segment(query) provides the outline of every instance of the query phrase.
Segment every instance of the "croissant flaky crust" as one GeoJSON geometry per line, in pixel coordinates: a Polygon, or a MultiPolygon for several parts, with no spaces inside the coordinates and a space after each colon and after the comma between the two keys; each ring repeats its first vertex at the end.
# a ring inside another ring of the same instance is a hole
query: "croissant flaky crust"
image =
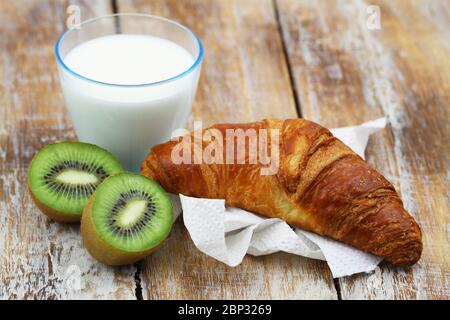
{"type": "MultiPolygon", "coordinates": [[[[227,137],[227,129],[253,129],[257,132],[265,128],[270,134],[276,130],[279,134],[279,163],[277,173],[270,175],[261,175],[261,168],[268,166],[260,163],[249,163],[249,152],[245,156],[245,164],[233,163],[181,163],[173,158],[174,150],[183,138],[154,146],[142,164],[142,174],[160,183],[168,192],[196,197],[225,199],[227,205],[241,208],[268,217],[275,217],[285,220],[290,224],[334,239],[381,257],[394,264],[401,265],[411,265],[418,261],[422,252],[421,231],[418,225],[405,209],[392,184],[343,143],[332,135],[330,131],[313,122],[302,119],[264,120],[259,122],[240,124],[218,124],[209,128],[221,133],[223,138],[222,145],[226,146],[229,139],[236,139],[236,137],[227,137]]],[[[205,147],[218,137],[197,141],[197,146],[205,147]]],[[[275,153],[275,143],[268,137],[268,152],[275,153]]],[[[191,134],[189,142],[195,150],[195,140],[191,134]]],[[[248,151],[250,141],[246,147],[248,151]]],[[[264,139],[258,136],[258,140],[264,139]]]]}

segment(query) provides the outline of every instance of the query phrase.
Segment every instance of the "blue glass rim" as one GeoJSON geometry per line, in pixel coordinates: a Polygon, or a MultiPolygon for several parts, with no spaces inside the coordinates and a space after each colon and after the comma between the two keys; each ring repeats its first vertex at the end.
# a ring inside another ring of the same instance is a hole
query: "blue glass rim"
{"type": "Polygon", "coordinates": [[[203,51],[204,51],[202,43],[200,39],[196,33],[182,24],[173,20],[158,16],[136,13],[120,13],[118,14],[104,15],[83,21],[79,26],[81,26],[95,22],[100,19],[124,16],[134,16],[155,19],[175,25],[193,35],[197,42],[199,48],[199,52],[193,64],[187,69],[181,73],[170,78],[154,82],[138,84],[120,84],[104,82],[92,79],[84,76],[74,71],[65,64],[60,53],[60,45],[66,36],[72,32],[78,30],[74,28],[64,31],[59,37],[55,45],[55,53],[57,61],[67,72],[83,80],[97,84],[108,86],[123,87],[143,87],[160,85],[177,80],[187,75],[196,69],[200,64],[203,58],[203,51]]]}

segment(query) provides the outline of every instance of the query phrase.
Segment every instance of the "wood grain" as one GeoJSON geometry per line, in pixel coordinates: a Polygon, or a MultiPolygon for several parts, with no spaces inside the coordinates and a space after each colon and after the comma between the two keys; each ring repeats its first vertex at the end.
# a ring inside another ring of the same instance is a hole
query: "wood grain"
{"type": "MultiPolygon", "coordinates": [[[[135,299],[134,267],[128,267],[119,269],[107,268],[91,258],[82,245],[78,227],[51,222],[45,218],[33,204],[26,188],[27,166],[36,151],[50,142],[75,138],[70,121],[65,110],[62,96],[58,81],[53,47],[58,36],[65,28],[67,2],[43,0],[0,1],[0,47],[2,51],[0,58],[0,195],[0,299],[55,299],[74,298],[89,299],[94,298],[109,299],[114,298],[135,299]]],[[[109,1],[71,1],[80,6],[83,20],[93,16],[110,12],[109,1]]]]}
{"type": "MultiPolygon", "coordinates": [[[[125,1],[118,1],[120,12],[139,12],[159,15],[178,20],[194,30],[201,38],[205,47],[205,56],[199,88],[192,114],[193,119],[202,120],[205,126],[218,122],[243,122],[257,120],[267,117],[276,117],[280,118],[297,117],[287,68],[272,2],[268,0],[239,1],[235,0],[157,1],[125,1]]],[[[306,298],[325,299],[336,299],[337,295],[328,268],[325,263],[285,254],[275,254],[263,257],[246,257],[240,266],[231,268],[206,256],[196,249],[180,219],[164,247],[145,261],[142,276],[144,298],[185,299],[302,299],[306,298]]]]}
{"type": "Polygon", "coordinates": [[[421,225],[423,232],[424,251],[421,261],[411,268],[394,268],[386,264],[382,265],[372,274],[355,276],[339,280],[342,299],[450,299],[450,233],[450,206],[448,196],[449,185],[448,176],[450,148],[449,144],[450,66],[449,43],[450,18],[448,1],[436,1],[338,1],[276,0],[276,2],[297,93],[303,116],[329,127],[351,125],[385,115],[389,122],[388,128],[371,139],[367,153],[367,160],[393,183],[402,196],[405,206],[421,225]],[[381,30],[369,30],[366,25],[368,5],[378,5],[381,11],[381,30]]]}

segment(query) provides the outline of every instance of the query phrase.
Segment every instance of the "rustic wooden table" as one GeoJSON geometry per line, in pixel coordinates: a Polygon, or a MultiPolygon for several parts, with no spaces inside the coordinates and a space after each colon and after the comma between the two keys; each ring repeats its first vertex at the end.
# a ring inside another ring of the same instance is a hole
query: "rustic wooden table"
{"type": "Polygon", "coordinates": [[[381,30],[372,30],[366,26],[369,2],[361,0],[318,1],[300,0],[116,0],[55,1],[47,0],[1,0],[0,8],[0,299],[122,298],[127,299],[203,298],[278,299],[450,299],[449,113],[450,107],[450,5],[448,1],[405,1],[399,0],[369,1],[381,8],[381,30]],[[396,268],[383,263],[373,274],[364,274],[333,280],[325,263],[282,253],[261,257],[246,257],[240,267],[230,268],[204,255],[195,248],[181,221],[177,222],[173,234],[162,249],[141,263],[129,267],[111,268],[98,263],[88,255],[81,242],[78,226],[49,222],[32,203],[26,187],[27,166],[34,153],[49,142],[75,138],[58,81],[53,47],[57,37],[65,28],[66,9],[70,3],[81,7],[81,20],[114,12],[143,12],[175,19],[192,28],[203,40],[206,51],[201,79],[192,117],[210,124],[217,122],[243,122],[270,117],[288,118],[301,116],[331,127],[356,124],[385,115],[390,122],[387,128],[370,139],[366,158],[393,183],[401,194],[405,205],[422,227],[424,245],[423,258],[412,268],[396,268]]]}

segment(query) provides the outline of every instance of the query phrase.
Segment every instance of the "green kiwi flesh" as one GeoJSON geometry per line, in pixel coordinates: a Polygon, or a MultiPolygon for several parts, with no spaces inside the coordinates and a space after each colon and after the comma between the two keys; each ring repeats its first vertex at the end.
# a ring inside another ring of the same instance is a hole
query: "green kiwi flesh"
{"type": "Polygon", "coordinates": [[[28,184],[34,200],[42,211],[53,219],[64,221],[79,221],[84,207],[90,197],[103,180],[110,176],[124,171],[121,165],[111,153],[97,146],[86,143],[65,141],[48,145],[39,151],[33,158],[29,168],[28,179],[28,184]]]}
{"type": "Polygon", "coordinates": [[[123,253],[142,252],[147,251],[159,245],[169,235],[173,222],[172,204],[168,195],[160,185],[153,181],[140,175],[131,173],[121,173],[105,180],[96,190],[90,210],[94,231],[104,242],[123,253]]]}

